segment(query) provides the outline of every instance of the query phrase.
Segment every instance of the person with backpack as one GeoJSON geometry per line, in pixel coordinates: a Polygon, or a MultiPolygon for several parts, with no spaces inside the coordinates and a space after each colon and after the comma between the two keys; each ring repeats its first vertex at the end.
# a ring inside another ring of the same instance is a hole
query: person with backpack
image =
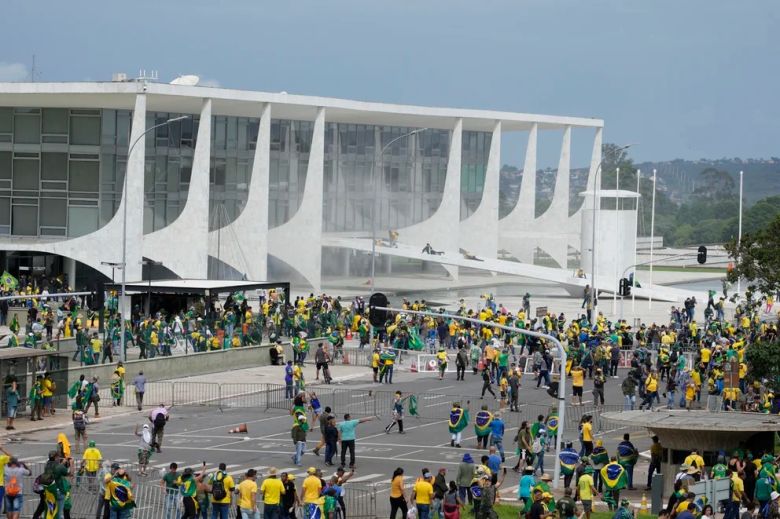
{"type": "Polygon", "coordinates": [[[59,519],[63,518],[63,511],[66,497],[70,487],[67,478],[72,475],[72,467],[67,464],[67,458],[61,457],[57,450],[49,451],[48,459],[43,472],[33,483],[33,491],[42,497],[32,519],[39,519],[43,515],[59,519]]]}
{"type": "Polygon", "coordinates": [[[30,476],[31,472],[27,465],[19,461],[16,457],[11,457],[5,469],[4,477],[5,489],[5,507],[7,519],[19,519],[23,506],[23,486],[24,478],[30,476]]]}
{"type": "Polygon", "coordinates": [[[85,451],[87,443],[86,426],[88,422],[86,415],[82,410],[77,408],[72,413],[72,420],[74,428],[74,442],[77,452],[79,449],[79,444],[81,444],[81,452],[85,451]]]}
{"type": "Polygon", "coordinates": [[[132,517],[133,509],[136,507],[130,481],[130,476],[124,469],[120,468],[116,472],[113,478],[106,485],[110,498],[110,519],[128,519],[132,517]]]}
{"type": "Polygon", "coordinates": [[[169,410],[166,408],[164,403],[161,403],[159,407],[153,410],[150,414],[149,419],[153,425],[151,446],[154,450],[156,448],[157,453],[161,453],[161,445],[164,434],[164,428],[169,419],[169,410]]]}
{"type": "Polygon", "coordinates": [[[232,476],[226,473],[226,463],[220,463],[217,472],[210,475],[207,484],[207,490],[211,493],[212,519],[227,519],[231,505],[233,492],[236,487],[232,476]]]}

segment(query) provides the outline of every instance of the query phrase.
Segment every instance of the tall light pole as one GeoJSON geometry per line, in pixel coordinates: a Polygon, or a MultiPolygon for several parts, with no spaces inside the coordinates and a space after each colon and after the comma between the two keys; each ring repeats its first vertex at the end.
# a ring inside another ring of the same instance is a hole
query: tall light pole
{"type": "MultiPolygon", "coordinates": [[[[597,221],[600,198],[597,194],[600,188],[600,183],[599,176],[606,157],[602,157],[598,165],[594,174],[593,193],[592,192],[593,206],[592,231],[591,264],[591,300],[593,307],[592,315],[595,320],[598,315],[598,294],[596,278],[596,237],[597,221]]],[[[635,144],[631,143],[615,149],[612,151],[612,155],[616,155],[620,152],[632,147],[635,144]]]]}
{"type": "Polygon", "coordinates": [[[190,114],[172,118],[151,127],[147,129],[133,141],[128,151],[127,158],[127,162],[123,182],[123,198],[124,196],[123,211],[122,242],[122,257],[121,266],[122,272],[121,283],[120,310],[120,357],[123,362],[126,361],[125,332],[126,310],[125,306],[126,290],[127,243],[127,215],[129,202],[128,185],[128,179],[132,154],[136,144],[150,132],[162,126],[175,122],[190,118],[190,114]]]}
{"type": "Polygon", "coordinates": [[[648,308],[652,309],[652,286],[653,268],[654,246],[654,232],[655,210],[656,186],[657,174],[657,170],[653,169],[652,185],[651,220],[650,247],[650,261],[649,284],[649,288],[651,288],[648,293],[648,308]]]}
{"type": "MultiPolygon", "coordinates": [[[[373,197],[374,203],[372,210],[372,238],[371,261],[371,289],[375,291],[375,275],[377,228],[377,217],[376,217],[378,201],[378,192],[379,183],[376,177],[376,160],[372,164],[372,174],[374,186],[374,193],[373,197]]],[[[400,140],[422,132],[428,130],[428,128],[420,128],[399,136],[393,139],[381,148],[378,160],[380,166],[379,170],[383,173],[383,156],[386,151],[391,145],[400,140]]]]}
{"type": "MultiPolygon", "coordinates": [[[[739,206],[738,227],[737,250],[738,251],[741,244],[742,227],[743,205],[743,171],[739,171],[739,206]]],[[[737,283],[737,298],[741,297],[740,293],[741,291],[741,280],[738,276],[737,283]]],[[[738,257],[734,259],[738,259],[738,257]]]]}

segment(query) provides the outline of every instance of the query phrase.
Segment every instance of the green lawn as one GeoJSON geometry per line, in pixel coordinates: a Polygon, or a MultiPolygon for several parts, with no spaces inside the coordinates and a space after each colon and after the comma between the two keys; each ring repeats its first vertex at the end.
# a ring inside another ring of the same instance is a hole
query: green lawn
{"type": "MultiPolygon", "coordinates": [[[[518,509],[516,506],[508,504],[497,504],[494,508],[498,515],[499,519],[518,519],[518,509]]],[[[614,513],[605,511],[603,512],[593,512],[591,515],[591,519],[612,519],[614,513]]],[[[657,519],[656,515],[649,514],[641,515],[642,519],[657,519]]]]}

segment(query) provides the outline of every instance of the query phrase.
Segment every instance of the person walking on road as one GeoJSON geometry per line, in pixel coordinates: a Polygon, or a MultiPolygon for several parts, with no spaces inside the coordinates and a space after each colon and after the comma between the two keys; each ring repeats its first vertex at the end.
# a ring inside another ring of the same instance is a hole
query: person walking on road
{"type": "Polygon", "coordinates": [[[498,398],[492,388],[490,373],[486,367],[482,372],[483,387],[482,386],[480,399],[484,399],[485,391],[489,392],[497,400],[498,398]]]}
{"type": "Polygon", "coordinates": [[[145,392],[146,378],[141,370],[136,377],[135,376],[132,383],[135,388],[135,393],[137,408],[140,412],[142,410],[144,394],[145,392]]]}
{"type": "Polygon", "coordinates": [[[291,430],[291,435],[295,449],[292,459],[296,466],[300,466],[302,457],[305,451],[306,441],[306,436],[308,428],[307,419],[304,414],[299,414],[291,430]]]}
{"type": "Polygon", "coordinates": [[[402,391],[396,391],[394,397],[392,412],[392,421],[386,426],[385,431],[388,435],[391,431],[393,426],[397,425],[399,430],[399,434],[405,434],[403,427],[404,410],[403,405],[404,400],[410,396],[402,397],[402,391]]]}
{"type": "Polygon", "coordinates": [[[337,425],[340,434],[341,446],[341,465],[346,467],[346,455],[348,450],[350,455],[350,461],[349,465],[350,469],[355,469],[355,455],[356,427],[360,424],[374,419],[373,416],[352,420],[351,415],[348,413],[344,415],[344,420],[337,425]]]}

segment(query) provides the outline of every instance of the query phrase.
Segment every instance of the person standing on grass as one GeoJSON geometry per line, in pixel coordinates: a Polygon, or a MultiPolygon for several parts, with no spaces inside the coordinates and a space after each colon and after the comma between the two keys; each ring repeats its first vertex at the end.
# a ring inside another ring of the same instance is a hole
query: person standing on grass
{"type": "Polygon", "coordinates": [[[355,457],[356,427],[360,424],[374,419],[373,416],[353,420],[348,412],[344,417],[344,421],[340,422],[337,426],[339,432],[341,444],[341,465],[346,467],[346,456],[349,450],[350,458],[349,468],[355,469],[355,457]]]}

